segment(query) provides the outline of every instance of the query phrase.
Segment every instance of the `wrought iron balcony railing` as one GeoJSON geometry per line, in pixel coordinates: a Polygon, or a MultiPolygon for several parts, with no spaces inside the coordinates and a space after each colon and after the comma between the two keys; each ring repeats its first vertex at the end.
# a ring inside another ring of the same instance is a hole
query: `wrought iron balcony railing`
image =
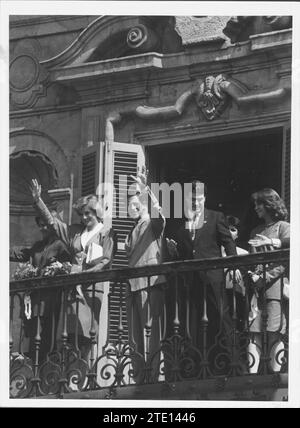
{"type": "Polygon", "coordinates": [[[215,379],[219,376],[234,377],[252,374],[263,375],[276,372],[287,373],[288,349],[288,301],[284,296],[288,271],[289,249],[271,252],[202,260],[179,261],[135,268],[114,269],[96,273],[83,273],[15,281],[10,282],[10,395],[17,398],[49,396],[60,397],[69,392],[120,388],[130,385],[144,385],[185,381],[215,379]],[[118,291],[119,307],[119,323],[115,340],[110,338],[110,297],[115,286],[118,291]],[[145,288],[130,293],[128,284],[136,278],[144,278],[145,288]],[[28,320],[24,315],[24,296],[29,294],[31,299],[31,316],[28,320]],[[254,283],[250,278],[249,272],[256,270],[259,280],[254,283]],[[238,283],[235,272],[239,268],[244,280],[238,283]],[[271,305],[275,315],[275,323],[268,319],[271,305]],[[276,284],[277,294],[270,297],[270,290],[276,284]],[[211,273],[220,272],[220,281],[211,273]],[[206,278],[215,278],[213,287],[206,278]],[[124,314],[124,301],[128,310],[124,314]],[[260,326],[253,329],[254,322],[260,326]]]}

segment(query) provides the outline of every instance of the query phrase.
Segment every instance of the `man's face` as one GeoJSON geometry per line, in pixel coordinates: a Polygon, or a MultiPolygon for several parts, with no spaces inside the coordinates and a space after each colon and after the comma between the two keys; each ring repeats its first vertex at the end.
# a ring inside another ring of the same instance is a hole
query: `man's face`
{"type": "Polygon", "coordinates": [[[38,221],[38,226],[41,233],[44,239],[50,236],[51,233],[47,225],[41,220],[38,221]]]}
{"type": "Polygon", "coordinates": [[[203,193],[197,192],[191,192],[186,196],[185,201],[185,213],[188,218],[192,218],[194,215],[198,215],[202,213],[203,213],[204,209],[205,201],[205,197],[203,193]]]}
{"type": "Polygon", "coordinates": [[[133,219],[138,219],[145,211],[145,206],[143,205],[138,197],[139,196],[134,196],[130,198],[128,205],[128,212],[129,216],[133,219]]]}
{"type": "Polygon", "coordinates": [[[238,230],[235,226],[231,226],[230,224],[229,228],[232,238],[234,241],[237,240],[238,236],[238,230]]]}

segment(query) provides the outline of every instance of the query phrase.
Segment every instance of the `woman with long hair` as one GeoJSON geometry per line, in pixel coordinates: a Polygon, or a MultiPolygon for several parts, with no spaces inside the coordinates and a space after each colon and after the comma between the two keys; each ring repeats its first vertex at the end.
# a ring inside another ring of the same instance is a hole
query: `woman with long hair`
{"type": "MultiPolygon", "coordinates": [[[[254,272],[249,272],[253,284],[254,292],[251,304],[250,321],[251,342],[249,348],[249,352],[253,359],[250,369],[250,373],[256,373],[258,369],[262,347],[262,336],[264,319],[261,301],[265,298],[265,310],[267,317],[266,325],[267,337],[267,350],[270,361],[269,367],[272,372],[278,372],[282,368],[278,357],[282,357],[284,352],[284,346],[281,338],[286,330],[286,318],[282,306],[282,289],[283,277],[289,275],[286,271],[286,267],[279,263],[271,263],[266,266],[265,276],[262,269],[256,268],[254,272]],[[265,296],[261,295],[265,292],[265,296]]],[[[249,243],[250,247],[250,252],[263,252],[286,247],[289,247],[290,237],[290,226],[287,221],[288,213],[284,202],[275,190],[269,188],[265,188],[252,194],[251,198],[254,203],[254,209],[261,223],[251,231],[249,243]]]]}

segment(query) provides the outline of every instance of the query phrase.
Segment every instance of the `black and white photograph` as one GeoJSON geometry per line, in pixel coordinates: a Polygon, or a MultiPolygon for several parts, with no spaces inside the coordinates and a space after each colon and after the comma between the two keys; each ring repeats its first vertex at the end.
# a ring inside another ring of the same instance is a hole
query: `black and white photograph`
{"type": "MultiPolygon", "coordinates": [[[[4,201],[1,300],[1,368],[7,379],[1,387],[1,406],[58,406],[138,407],[173,408],[164,421],[157,416],[154,422],[197,422],[194,414],[174,411],[183,407],[300,407],[300,384],[299,191],[299,166],[300,6],[295,2],[202,2],[140,2],[2,1],[1,5],[2,103],[1,191],[4,201]]],[[[124,422],[112,413],[103,422],[124,422]]]]}

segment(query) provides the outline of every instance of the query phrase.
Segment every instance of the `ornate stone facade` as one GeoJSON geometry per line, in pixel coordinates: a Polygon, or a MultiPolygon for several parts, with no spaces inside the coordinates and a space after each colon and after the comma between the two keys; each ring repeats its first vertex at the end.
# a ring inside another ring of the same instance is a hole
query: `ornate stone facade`
{"type": "MultiPolygon", "coordinates": [[[[82,156],[85,151],[103,141],[104,153],[114,141],[126,143],[139,143],[143,145],[148,161],[152,163],[149,147],[157,145],[195,143],[217,136],[233,135],[244,131],[256,133],[263,129],[288,128],[290,115],[290,87],[292,34],[290,17],[176,17],[104,16],[100,17],[80,16],[75,17],[15,17],[11,23],[10,82],[10,107],[11,143],[13,155],[29,150],[38,152],[53,164],[57,172],[56,189],[71,189],[74,199],[81,194],[82,178],[82,156]]],[[[103,175],[109,167],[100,160],[103,175]]],[[[28,221],[19,217],[14,220],[21,224],[28,221]]],[[[63,210],[68,211],[66,198],[63,210]]]]}

